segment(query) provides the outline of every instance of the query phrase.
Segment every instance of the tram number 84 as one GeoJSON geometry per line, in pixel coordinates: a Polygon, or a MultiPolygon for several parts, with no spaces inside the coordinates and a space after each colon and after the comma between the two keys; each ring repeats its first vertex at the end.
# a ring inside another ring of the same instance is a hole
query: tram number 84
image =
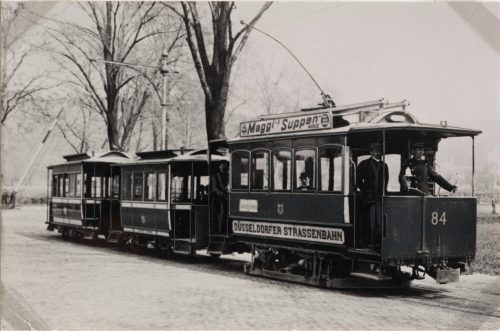
{"type": "Polygon", "coordinates": [[[438,225],[441,221],[442,225],[446,225],[446,220],[447,222],[446,216],[446,212],[444,212],[440,215],[439,216],[439,212],[435,211],[431,213],[431,221],[432,225],[438,225]]]}

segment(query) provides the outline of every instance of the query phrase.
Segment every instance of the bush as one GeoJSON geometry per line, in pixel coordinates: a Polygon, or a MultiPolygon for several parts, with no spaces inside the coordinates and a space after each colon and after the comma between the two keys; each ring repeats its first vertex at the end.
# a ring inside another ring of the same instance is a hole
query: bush
{"type": "Polygon", "coordinates": [[[500,215],[486,214],[478,214],[476,245],[476,258],[472,265],[473,271],[475,272],[496,275],[500,274],[500,215]]]}

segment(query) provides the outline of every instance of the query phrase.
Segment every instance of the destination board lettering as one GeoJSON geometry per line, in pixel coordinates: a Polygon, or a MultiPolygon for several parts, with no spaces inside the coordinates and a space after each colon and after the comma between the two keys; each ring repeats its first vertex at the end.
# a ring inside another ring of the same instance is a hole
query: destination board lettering
{"type": "Polygon", "coordinates": [[[343,229],[333,228],[328,228],[311,226],[299,225],[284,224],[261,222],[254,222],[250,221],[234,220],[232,223],[232,229],[234,234],[242,234],[266,237],[311,241],[334,244],[343,244],[345,240],[343,229]]]}
{"type": "Polygon", "coordinates": [[[328,113],[316,113],[318,114],[300,115],[274,119],[260,120],[240,123],[240,137],[256,136],[274,134],[307,131],[312,131],[328,129],[332,128],[332,116],[328,113]]]}

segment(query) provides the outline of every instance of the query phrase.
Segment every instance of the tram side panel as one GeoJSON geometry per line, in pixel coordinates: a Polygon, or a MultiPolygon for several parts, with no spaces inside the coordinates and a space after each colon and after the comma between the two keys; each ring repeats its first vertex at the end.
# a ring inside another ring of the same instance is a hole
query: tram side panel
{"type": "Polygon", "coordinates": [[[455,258],[464,258],[471,259],[475,257],[476,237],[476,213],[477,199],[474,197],[424,197],[424,204],[425,216],[423,220],[425,223],[424,231],[425,245],[427,249],[433,257],[455,258]]]}
{"type": "Polygon", "coordinates": [[[385,260],[410,259],[412,264],[416,260],[427,257],[434,259],[433,264],[439,263],[442,258],[450,259],[469,260],[474,258],[476,239],[476,198],[466,197],[462,198],[430,197],[389,197],[384,197],[384,227],[382,251],[382,258],[385,260]]]}
{"type": "Polygon", "coordinates": [[[329,251],[333,247],[349,247],[352,243],[353,234],[351,224],[344,223],[343,202],[343,195],[309,193],[249,193],[232,191],[229,206],[230,231],[232,235],[240,237],[249,242],[257,241],[263,243],[277,244],[283,239],[282,246],[291,240],[297,245],[306,244],[311,248],[314,246],[323,251],[329,251]]]}

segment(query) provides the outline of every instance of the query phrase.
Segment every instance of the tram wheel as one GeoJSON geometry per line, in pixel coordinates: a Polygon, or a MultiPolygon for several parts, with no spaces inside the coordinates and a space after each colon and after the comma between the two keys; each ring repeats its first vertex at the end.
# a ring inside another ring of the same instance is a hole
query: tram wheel
{"type": "Polygon", "coordinates": [[[221,254],[215,253],[211,253],[209,254],[213,259],[217,259],[220,258],[221,254]]]}

